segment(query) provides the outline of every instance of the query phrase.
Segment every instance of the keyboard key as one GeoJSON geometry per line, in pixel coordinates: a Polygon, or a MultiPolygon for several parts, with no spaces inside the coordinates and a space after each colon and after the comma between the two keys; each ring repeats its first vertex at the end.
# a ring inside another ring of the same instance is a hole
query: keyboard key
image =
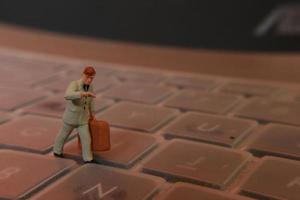
{"type": "Polygon", "coordinates": [[[300,126],[300,120],[299,116],[300,110],[300,102],[289,102],[269,100],[260,98],[255,98],[250,100],[247,104],[238,111],[237,111],[236,115],[243,117],[254,119],[258,120],[262,122],[275,122],[287,124],[300,126]]]}
{"type": "Polygon", "coordinates": [[[139,102],[143,103],[152,104],[156,103],[160,101],[173,92],[170,88],[162,86],[145,84],[139,84],[127,83],[129,84],[124,84],[120,86],[109,90],[103,94],[104,96],[112,98],[119,100],[127,100],[139,102]]]}
{"type": "Polygon", "coordinates": [[[60,69],[66,65],[67,63],[63,61],[59,61],[52,58],[47,58],[39,57],[35,55],[21,55],[19,52],[18,55],[14,54],[5,54],[7,55],[2,54],[0,60],[0,64],[4,66],[8,66],[13,68],[11,69],[20,70],[24,70],[24,71],[28,70],[32,72],[36,72],[43,73],[45,69],[46,70],[56,71],[60,69]],[[40,69],[42,68],[43,70],[40,69]]]}
{"type": "Polygon", "coordinates": [[[137,71],[125,70],[127,71],[124,70],[116,72],[114,74],[112,74],[122,81],[135,82],[148,83],[154,83],[156,84],[162,81],[165,77],[159,73],[137,71]]]}
{"type": "Polygon", "coordinates": [[[1,104],[0,105],[0,109],[7,110],[13,110],[32,102],[41,98],[45,95],[39,91],[35,91],[31,89],[20,89],[12,88],[0,87],[0,94],[1,92],[0,100],[1,104]]]}
{"type": "Polygon", "coordinates": [[[9,117],[8,113],[0,111],[0,124],[8,120],[9,118],[9,117]]]}
{"type": "MultiPolygon", "coordinates": [[[[141,159],[154,148],[157,144],[155,139],[153,136],[147,135],[132,131],[128,131],[116,129],[111,129],[111,149],[108,151],[98,152],[94,152],[94,159],[100,163],[106,164],[119,167],[126,168],[131,168],[137,161],[141,159]]],[[[65,145],[64,149],[64,153],[73,156],[77,159],[81,159],[81,152],[78,147],[77,138],[71,142],[65,145]]]]}
{"type": "Polygon", "coordinates": [[[54,96],[45,99],[28,107],[27,106],[24,110],[25,113],[30,113],[43,115],[53,117],[61,118],[65,109],[66,105],[66,101],[63,96],[54,96]]]}
{"type": "Polygon", "coordinates": [[[111,68],[116,66],[115,65],[110,63],[91,63],[90,65],[94,67],[96,71],[98,77],[98,75],[105,77],[104,76],[112,75],[111,74],[116,70],[114,70],[111,68]]]}
{"type": "MultiPolygon", "coordinates": [[[[43,85],[44,88],[52,91],[56,93],[65,93],[66,90],[70,82],[75,80],[79,80],[81,77],[81,71],[79,72],[69,72],[62,74],[60,74],[60,76],[53,77],[53,79],[43,85]]],[[[115,81],[110,78],[105,77],[96,75],[92,83],[94,90],[95,93],[102,91],[110,87],[115,84],[116,84],[116,81],[115,81]]]]}
{"type": "Polygon", "coordinates": [[[61,120],[45,117],[36,116],[30,115],[25,115],[16,118],[1,125],[0,126],[0,145],[6,147],[31,151],[40,153],[44,153],[50,150],[54,142],[54,140],[58,132],[62,125],[61,120]]]}
{"type": "Polygon", "coordinates": [[[264,157],[261,161],[260,165],[256,169],[241,187],[241,194],[253,197],[258,199],[295,200],[299,200],[300,194],[300,177],[299,173],[300,169],[300,165],[299,161],[294,161],[286,159],[277,158],[271,157],[264,157]]]}
{"type": "MultiPolygon", "coordinates": [[[[65,80],[67,79],[62,80],[54,78],[51,78],[53,79],[49,82],[46,82],[45,85],[42,85],[43,89],[44,87],[46,91],[47,90],[51,91],[55,93],[63,93],[65,92],[67,88],[69,83],[70,83],[70,80],[65,80]]],[[[73,79],[76,80],[78,79],[73,79]]]]}
{"type": "Polygon", "coordinates": [[[3,67],[3,69],[1,64],[0,73],[0,81],[1,87],[5,87],[22,88],[28,88],[32,79],[34,76],[31,74],[24,72],[25,73],[21,73],[11,67],[3,67]]]}
{"type": "Polygon", "coordinates": [[[299,94],[299,91],[294,89],[288,89],[284,88],[286,89],[281,89],[280,92],[276,93],[276,101],[297,101],[297,94],[299,94]]]}
{"type": "Polygon", "coordinates": [[[20,70],[24,71],[28,70],[34,72],[42,73],[41,67],[43,70],[50,71],[55,71],[59,70],[66,65],[66,63],[61,61],[58,61],[51,59],[38,58],[37,56],[24,56],[8,55],[4,55],[2,54],[0,58],[0,65],[4,67],[5,68],[10,68],[13,70],[20,70]]]}
{"type": "Polygon", "coordinates": [[[188,76],[173,76],[169,78],[164,82],[168,85],[176,86],[180,88],[191,88],[205,90],[209,90],[213,89],[216,85],[216,81],[215,81],[211,79],[203,78],[188,76]]]}
{"type": "Polygon", "coordinates": [[[287,158],[300,160],[300,128],[298,127],[287,126],[287,125],[270,124],[266,126],[263,130],[258,133],[256,139],[249,145],[248,150],[256,155],[260,156],[269,155],[285,157],[287,158]]]}
{"type": "Polygon", "coordinates": [[[27,199],[28,195],[30,195],[38,190],[46,184],[52,180],[61,176],[62,174],[67,172],[71,166],[72,166],[76,163],[74,161],[63,159],[56,159],[34,154],[7,150],[0,150],[0,199],[27,199]]]}
{"type": "Polygon", "coordinates": [[[164,131],[166,138],[180,138],[201,141],[232,147],[234,146],[242,140],[257,124],[255,121],[245,120],[234,118],[204,114],[188,112],[188,113],[182,115],[170,124],[164,131]]]}
{"type": "Polygon", "coordinates": [[[205,92],[202,92],[194,90],[183,90],[182,92],[175,96],[170,98],[165,104],[167,106],[181,109],[185,111],[187,110],[205,112],[213,113],[218,114],[223,114],[226,112],[234,105],[239,101],[239,97],[237,96],[230,95],[205,92]]]}
{"type": "Polygon", "coordinates": [[[249,198],[240,196],[215,190],[194,185],[185,183],[175,183],[166,193],[162,193],[162,195],[154,199],[157,200],[184,200],[182,199],[191,200],[242,200],[252,200],[249,198]]]}
{"type": "Polygon", "coordinates": [[[170,142],[158,151],[156,153],[153,157],[144,164],[143,171],[145,172],[164,177],[172,181],[181,181],[204,185],[216,188],[224,189],[225,187],[246,163],[250,157],[250,154],[246,152],[241,152],[230,149],[207,144],[193,142],[175,139],[170,142]]]}
{"type": "Polygon", "coordinates": [[[157,192],[158,186],[164,182],[160,178],[139,174],[132,173],[127,171],[93,164],[87,164],[66,175],[63,179],[59,180],[54,184],[32,198],[32,200],[46,200],[61,199],[65,200],[84,199],[88,200],[93,199],[139,200],[143,199],[147,199],[157,192]]]}
{"type": "MultiPolygon", "coordinates": [[[[67,102],[62,95],[58,95],[60,96],[56,96],[50,97],[39,102],[31,106],[25,108],[24,111],[26,113],[31,113],[36,114],[53,117],[62,118],[67,102]]],[[[111,100],[100,98],[99,96],[95,98],[95,108],[96,112],[101,110],[113,104],[113,101],[111,100]]]]}
{"type": "Polygon", "coordinates": [[[113,126],[126,128],[144,131],[148,132],[152,132],[167,122],[171,119],[175,117],[178,112],[178,110],[161,107],[126,102],[122,102],[118,104],[98,115],[97,114],[97,118],[103,119],[109,122],[113,126]]]}
{"type": "Polygon", "coordinates": [[[222,92],[236,94],[240,94],[248,97],[255,96],[259,96],[263,97],[270,96],[274,94],[278,91],[279,91],[279,88],[272,86],[255,84],[251,83],[245,83],[231,82],[226,84],[219,90],[222,92]]]}
{"type": "Polygon", "coordinates": [[[26,66],[26,63],[18,64],[2,64],[0,61],[0,83],[2,87],[29,87],[42,81],[47,79],[52,76],[56,73],[58,68],[51,68],[46,66],[40,65],[36,66],[29,63],[26,66]]]}

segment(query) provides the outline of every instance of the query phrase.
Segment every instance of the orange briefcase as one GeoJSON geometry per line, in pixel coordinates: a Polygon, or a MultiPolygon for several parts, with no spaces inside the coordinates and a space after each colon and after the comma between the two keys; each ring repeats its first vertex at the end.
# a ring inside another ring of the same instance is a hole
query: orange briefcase
{"type": "MultiPolygon", "coordinates": [[[[92,120],[89,120],[89,126],[91,137],[92,143],[91,148],[92,146],[92,151],[106,151],[110,149],[110,129],[109,125],[106,121],[94,119],[90,119],[92,120]]],[[[79,136],[78,137],[78,145],[81,150],[81,144],[79,136]]]]}

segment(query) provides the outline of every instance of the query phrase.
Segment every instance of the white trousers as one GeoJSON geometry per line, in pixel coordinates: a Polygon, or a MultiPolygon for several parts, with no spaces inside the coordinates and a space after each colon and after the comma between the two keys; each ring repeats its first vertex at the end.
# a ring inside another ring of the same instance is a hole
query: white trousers
{"type": "Polygon", "coordinates": [[[82,156],[84,161],[89,161],[93,159],[93,155],[91,149],[91,138],[88,124],[80,125],[72,125],[64,123],[64,124],[60,131],[55,140],[54,148],[53,149],[54,153],[61,154],[63,149],[64,144],[66,140],[72,131],[76,128],[79,134],[80,140],[81,140],[82,150],[82,156]]]}

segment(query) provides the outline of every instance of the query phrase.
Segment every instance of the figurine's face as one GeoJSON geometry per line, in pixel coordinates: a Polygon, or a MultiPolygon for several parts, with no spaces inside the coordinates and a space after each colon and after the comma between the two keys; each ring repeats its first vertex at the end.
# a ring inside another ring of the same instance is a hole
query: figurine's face
{"type": "Polygon", "coordinates": [[[84,74],[83,73],[82,78],[83,83],[88,85],[91,84],[94,78],[94,76],[91,76],[84,74]]]}

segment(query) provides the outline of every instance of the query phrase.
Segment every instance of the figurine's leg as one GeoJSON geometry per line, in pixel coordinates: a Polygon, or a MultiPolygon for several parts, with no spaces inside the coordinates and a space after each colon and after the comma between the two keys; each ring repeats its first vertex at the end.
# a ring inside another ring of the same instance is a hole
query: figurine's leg
{"type": "Polygon", "coordinates": [[[72,131],[75,127],[71,125],[64,123],[62,129],[61,127],[60,131],[55,140],[54,149],[53,147],[53,152],[57,154],[62,154],[62,152],[65,141],[68,137],[72,131]]]}
{"type": "Polygon", "coordinates": [[[78,126],[77,130],[78,130],[82,147],[82,152],[83,160],[85,161],[89,161],[93,160],[93,155],[91,149],[91,138],[89,130],[88,124],[86,124],[84,125],[78,126]]]}

